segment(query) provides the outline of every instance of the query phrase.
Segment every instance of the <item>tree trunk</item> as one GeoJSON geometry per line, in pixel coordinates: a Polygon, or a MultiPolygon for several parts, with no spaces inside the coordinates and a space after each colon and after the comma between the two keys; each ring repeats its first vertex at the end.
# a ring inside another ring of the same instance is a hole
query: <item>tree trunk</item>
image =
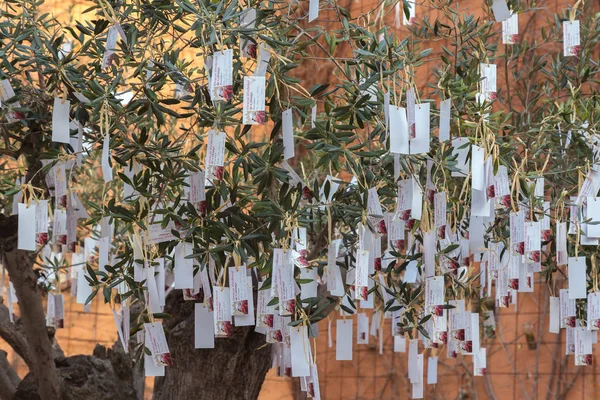
{"type": "Polygon", "coordinates": [[[34,256],[30,252],[17,249],[18,220],[16,215],[7,218],[3,218],[0,222],[1,245],[0,249],[3,255],[5,267],[13,284],[19,303],[23,325],[23,330],[28,343],[29,353],[32,362],[29,366],[37,382],[41,400],[55,400],[59,398],[59,380],[52,353],[52,342],[48,336],[46,328],[45,315],[37,282],[38,277],[33,269],[34,256]]]}
{"type": "Polygon", "coordinates": [[[235,327],[232,337],[227,339],[215,339],[215,349],[194,349],[194,301],[184,301],[180,289],[169,294],[165,312],[171,314],[171,318],[164,321],[165,328],[173,365],[165,368],[165,376],[155,379],[154,400],[180,399],[217,400],[243,399],[248,400],[257,399],[267,372],[271,365],[271,345],[266,345],[265,336],[254,331],[254,327],[235,327]]]}

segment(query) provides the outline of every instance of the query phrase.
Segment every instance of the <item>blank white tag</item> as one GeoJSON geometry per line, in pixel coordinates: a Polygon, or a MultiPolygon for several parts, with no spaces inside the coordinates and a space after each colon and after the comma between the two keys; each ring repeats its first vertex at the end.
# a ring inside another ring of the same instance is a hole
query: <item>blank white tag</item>
{"type": "Polygon", "coordinates": [[[311,282],[305,283],[300,284],[301,295],[301,299],[303,300],[311,298],[317,297],[317,282],[318,276],[316,268],[300,268],[300,279],[312,280],[311,282]]]}
{"type": "Polygon", "coordinates": [[[67,145],[70,141],[69,120],[69,116],[70,102],[67,100],[63,100],[57,97],[54,100],[54,104],[52,118],[52,142],[67,143],[67,145]]]}
{"type": "Polygon", "coordinates": [[[295,153],[294,144],[293,119],[292,109],[288,109],[282,112],[282,129],[283,135],[284,157],[284,161],[294,157],[295,153]]]}
{"type": "Polygon", "coordinates": [[[397,154],[409,154],[409,136],[408,123],[406,109],[404,108],[391,105],[389,113],[390,117],[390,152],[397,154]]]}
{"type": "Polygon", "coordinates": [[[308,22],[311,22],[318,18],[319,14],[319,0],[310,0],[309,5],[309,11],[308,22]]]}
{"type": "Polygon", "coordinates": [[[165,367],[163,366],[156,366],[153,361],[152,356],[147,354],[144,354],[144,368],[145,376],[147,377],[160,376],[164,376],[165,374],[165,367]]]}
{"type": "Polygon", "coordinates": [[[336,321],[336,360],[352,360],[352,355],[353,321],[350,319],[340,319],[336,321]]]}
{"type": "Polygon", "coordinates": [[[599,223],[595,225],[587,223],[587,237],[594,238],[600,238],[600,198],[592,197],[587,197],[587,206],[586,208],[587,218],[591,220],[590,222],[599,223]]]}
{"type": "Polygon", "coordinates": [[[35,251],[36,249],[36,206],[33,201],[28,207],[23,203],[18,203],[18,250],[35,251]]]}
{"type": "Polygon", "coordinates": [[[428,357],[427,381],[427,384],[437,384],[438,364],[438,357],[428,357]]]}
{"type": "Polygon", "coordinates": [[[406,268],[406,270],[403,281],[406,283],[415,283],[417,278],[418,270],[417,266],[419,261],[413,260],[411,261],[410,261],[406,268]]]}
{"type": "Polygon", "coordinates": [[[483,148],[472,144],[471,168],[472,174],[472,188],[479,191],[483,191],[486,189],[485,180],[485,163],[484,156],[485,152],[483,148]]]}
{"type": "Polygon", "coordinates": [[[419,399],[423,398],[424,386],[423,374],[424,366],[424,355],[420,353],[417,357],[417,363],[409,365],[409,369],[415,369],[418,377],[418,381],[412,383],[412,399],[419,399]]]}
{"type": "Polygon", "coordinates": [[[430,103],[422,103],[415,106],[415,138],[410,141],[410,154],[421,154],[429,152],[430,148],[430,103]]]}
{"type": "Polygon", "coordinates": [[[550,299],[550,304],[549,327],[549,332],[557,334],[560,333],[560,301],[559,297],[550,296],[549,301],[550,299]]]}
{"type": "Polygon", "coordinates": [[[214,319],[213,312],[209,310],[205,304],[199,303],[195,303],[195,318],[194,322],[195,330],[195,348],[214,348],[215,342],[214,327],[213,329],[214,319]]]}
{"type": "Polygon", "coordinates": [[[493,0],[492,7],[492,9],[496,22],[499,22],[507,20],[511,15],[511,13],[506,2],[506,0],[493,0]]]}
{"type": "Polygon", "coordinates": [[[586,279],[586,256],[580,256],[578,257],[570,257],[568,261],[568,271],[569,293],[569,299],[583,299],[587,298],[586,279]]]}
{"type": "Polygon", "coordinates": [[[394,352],[406,353],[406,340],[404,336],[393,336],[394,340],[394,352]]]}
{"type": "Polygon", "coordinates": [[[177,289],[193,289],[193,259],[186,258],[186,256],[191,255],[193,251],[191,243],[181,242],[176,245],[175,249],[174,272],[174,287],[177,289]]]}
{"type": "Polygon", "coordinates": [[[77,304],[85,304],[86,300],[90,296],[92,292],[92,288],[85,276],[89,276],[84,264],[78,275],[77,282],[77,304]]]}
{"type": "Polygon", "coordinates": [[[408,358],[408,378],[411,383],[416,383],[423,378],[419,376],[418,365],[418,339],[412,339],[409,341],[408,358]]]}
{"type": "Polygon", "coordinates": [[[106,184],[112,180],[112,169],[110,165],[110,137],[107,131],[103,140],[103,144],[101,162],[103,177],[106,184]]]}
{"type": "Polygon", "coordinates": [[[310,344],[307,332],[307,327],[303,325],[303,326],[290,327],[290,346],[292,370],[292,377],[303,377],[310,376],[310,344]]]}
{"type": "Polygon", "coordinates": [[[448,99],[441,101],[440,105],[439,128],[439,143],[446,141],[450,139],[450,129],[451,107],[451,99],[448,99]]]}

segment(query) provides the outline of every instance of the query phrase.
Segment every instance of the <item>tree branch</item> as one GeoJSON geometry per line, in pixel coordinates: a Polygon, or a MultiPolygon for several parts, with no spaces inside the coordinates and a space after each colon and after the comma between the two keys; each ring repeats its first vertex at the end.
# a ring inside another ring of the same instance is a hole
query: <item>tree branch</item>
{"type": "Polygon", "coordinates": [[[7,355],[5,351],[0,350],[0,371],[4,372],[6,376],[12,385],[16,388],[20,384],[21,380],[17,373],[8,360],[7,355]]]}
{"type": "Polygon", "coordinates": [[[31,358],[29,366],[38,384],[38,392],[41,400],[55,400],[59,398],[59,378],[53,355],[52,342],[48,335],[44,310],[37,282],[38,278],[33,268],[34,259],[30,252],[17,249],[17,234],[7,235],[8,231],[18,232],[18,225],[17,216],[0,218],[0,249],[2,253],[5,265],[16,292],[21,312],[21,319],[31,358]]]}
{"type": "Polygon", "coordinates": [[[16,320],[15,323],[10,322],[9,314],[9,310],[4,304],[0,304],[0,336],[24,361],[31,369],[33,362],[29,354],[29,351],[26,339],[21,329],[20,323],[16,320]]]}

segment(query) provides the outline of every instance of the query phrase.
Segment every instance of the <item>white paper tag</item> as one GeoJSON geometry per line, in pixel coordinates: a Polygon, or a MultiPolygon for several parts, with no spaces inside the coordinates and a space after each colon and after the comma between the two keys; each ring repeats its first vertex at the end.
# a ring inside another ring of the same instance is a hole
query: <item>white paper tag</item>
{"type": "Polygon", "coordinates": [[[480,73],[482,78],[481,85],[481,92],[485,95],[487,100],[492,100],[496,98],[496,93],[497,89],[496,82],[496,65],[494,64],[480,63],[480,73]]]}
{"type": "Polygon", "coordinates": [[[600,292],[594,292],[588,294],[587,305],[587,328],[592,331],[596,331],[600,330],[600,292]]]}
{"type": "Polygon", "coordinates": [[[427,384],[437,384],[438,364],[438,357],[428,357],[427,381],[427,384]]]}
{"type": "Polygon", "coordinates": [[[252,76],[254,77],[245,76],[244,79],[243,114],[243,125],[253,124],[251,125],[263,124],[266,122],[265,99],[265,76],[252,76]]]}
{"type": "Polygon", "coordinates": [[[340,319],[336,321],[336,360],[352,360],[353,330],[353,321],[350,319],[340,319]]]}
{"type": "Polygon", "coordinates": [[[580,256],[578,257],[570,257],[568,260],[568,271],[569,293],[569,299],[583,299],[587,298],[586,277],[586,256],[580,256]]]}
{"type": "Polygon", "coordinates": [[[290,344],[292,372],[292,377],[303,377],[310,376],[310,361],[311,355],[310,344],[307,332],[307,327],[303,325],[290,328],[290,344]]]}
{"type": "Polygon", "coordinates": [[[229,288],[225,287],[215,287],[214,290],[213,300],[214,312],[214,333],[216,338],[229,337],[233,334],[233,329],[229,288]]]}
{"type": "Polygon", "coordinates": [[[185,258],[193,253],[192,244],[187,242],[180,242],[175,247],[174,270],[173,268],[174,276],[174,287],[177,289],[193,289],[193,259],[185,258]]]}
{"type": "Polygon", "coordinates": [[[204,304],[200,303],[195,303],[195,318],[194,322],[195,330],[195,348],[214,348],[215,344],[215,332],[213,328],[214,320],[213,312],[204,304]]]}
{"type": "Polygon", "coordinates": [[[496,22],[499,22],[507,20],[511,15],[511,13],[508,7],[506,0],[493,0],[492,5],[492,9],[496,22]]]}
{"type": "Polygon", "coordinates": [[[404,108],[391,105],[389,113],[390,115],[390,152],[397,154],[410,154],[409,145],[409,133],[406,109],[404,108]]]}
{"type": "Polygon", "coordinates": [[[230,101],[233,97],[233,49],[226,49],[228,50],[218,51],[213,54],[213,61],[211,73],[211,99],[214,101],[230,101]]]}
{"type": "Polygon", "coordinates": [[[502,44],[516,44],[519,42],[519,38],[518,34],[519,32],[519,28],[518,13],[513,13],[510,17],[502,22],[502,44]]]}
{"type": "Polygon", "coordinates": [[[52,118],[52,142],[67,143],[67,145],[70,141],[69,120],[70,101],[66,100],[63,100],[55,96],[52,118]]]}
{"type": "Polygon", "coordinates": [[[101,161],[102,171],[105,183],[111,182],[113,176],[112,173],[112,169],[110,163],[110,137],[108,132],[106,132],[103,140],[103,144],[101,161]]]}
{"type": "Polygon", "coordinates": [[[36,211],[37,207],[34,201],[28,206],[23,203],[18,203],[18,250],[35,251],[36,249],[36,211]]]}
{"type": "Polygon", "coordinates": [[[357,344],[368,344],[369,340],[369,318],[366,313],[359,313],[357,316],[357,344]]]}
{"type": "Polygon", "coordinates": [[[563,21],[563,53],[565,57],[574,56],[578,56],[581,49],[580,44],[580,20],[575,20],[573,21],[563,21]]]}
{"type": "Polygon", "coordinates": [[[569,293],[569,289],[560,289],[559,293],[560,305],[560,328],[564,329],[569,326],[574,328],[576,325],[576,299],[570,297],[569,293]]]}
{"type": "Polygon", "coordinates": [[[226,136],[226,132],[217,132],[214,130],[210,130],[208,133],[207,146],[207,151],[206,155],[205,162],[206,167],[211,166],[224,166],[225,146],[226,136]]]}
{"type": "Polygon", "coordinates": [[[231,314],[235,316],[244,315],[248,315],[249,311],[249,298],[250,298],[247,285],[246,265],[235,267],[229,267],[229,283],[231,298],[231,303],[232,309],[231,314]]]}
{"type": "Polygon", "coordinates": [[[309,10],[308,21],[309,23],[313,21],[318,18],[319,14],[319,0],[310,0],[309,5],[309,10]]]}
{"type": "Polygon", "coordinates": [[[549,301],[550,299],[550,304],[549,327],[549,332],[557,334],[560,332],[560,298],[556,297],[550,296],[549,301]]]}
{"type": "Polygon", "coordinates": [[[410,141],[410,154],[419,154],[428,153],[430,149],[430,103],[422,103],[415,106],[414,110],[415,114],[415,135],[414,139],[410,141]]]}
{"type": "Polygon", "coordinates": [[[295,153],[294,143],[293,116],[292,110],[291,108],[282,112],[282,129],[283,135],[284,157],[284,161],[294,157],[295,153]]]}
{"type": "Polygon", "coordinates": [[[145,346],[150,350],[154,364],[157,366],[166,366],[171,364],[170,353],[163,328],[162,323],[158,322],[153,323],[144,323],[145,341],[145,346]]]}
{"type": "Polygon", "coordinates": [[[439,143],[446,141],[450,139],[450,130],[451,108],[451,99],[447,99],[440,102],[439,131],[439,143]]]}

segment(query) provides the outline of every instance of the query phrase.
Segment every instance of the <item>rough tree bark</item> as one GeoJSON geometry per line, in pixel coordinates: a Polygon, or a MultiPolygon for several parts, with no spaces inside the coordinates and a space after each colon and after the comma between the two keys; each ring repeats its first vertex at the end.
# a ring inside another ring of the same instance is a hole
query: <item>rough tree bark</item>
{"type": "Polygon", "coordinates": [[[52,353],[52,343],[45,328],[45,315],[37,282],[38,278],[33,268],[34,259],[31,252],[17,250],[17,243],[18,223],[17,216],[3,217],[0,221],[1,247],[4,263],[14,287],[19,303],[25,336],[27,340],[31,362],[29,366],[31,371],[35,377],[41,400],[54,400],[59,399],[59,381],[52,353]]]}
{"type": "Polygon", "coordinates": [[[171,314],[171,318],[164,321],[167,338],[173,362],[172,366],[166,368],[165,376],[155,379],[154,400],[186,399],[191,398],[202,400],[223,400],[238,399],[250,400],[258,397],[263,382],[271,363],[271,345],[265,345],[265,336],[254,331],[254,327],[235,327],[233,337],[226,339],[215,339],[215,349],[194,349],[194,301],[184,301],[181,290],[170,292],[166,303],[165,312],[171,314]]]}
{"type": "Polygon", "coordinates": [[[133,364],[129,356],[124,353],[119,343],[111,351],[97,345],[93,356],[81,355],[65,358],[54,338],[54,331],[47,329],[41,294],[37,284],[38,277],[33,268],[34,253],[17,250],[17,217],[0,216],[0,253],[16,292],[21,316],[14,324],[8,320],[8,309],[0,303],[0,335],[25,361],[31,371],[21,382],[0,352],[0,398],[10,400],[130,400],[136,398],[133,381],[133,364]]]}

